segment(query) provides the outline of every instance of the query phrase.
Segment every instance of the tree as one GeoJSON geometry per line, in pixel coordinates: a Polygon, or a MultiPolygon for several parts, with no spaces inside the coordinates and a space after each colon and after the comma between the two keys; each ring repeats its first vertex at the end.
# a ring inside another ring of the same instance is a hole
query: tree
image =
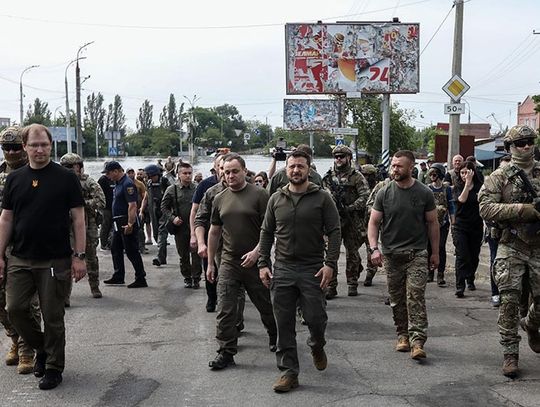
{"type": "Polygon", "coordinates": [[[123,112],[123,106],[121,97],[118,95],[116,95],[112,104],[109,104],[106,122],[106,126],[107,130],[112,131],[119,131],[123,132],[125,129],[125,116],[123,112]]]}
{"type": "Polygon", "coordinates": [[[86,156],[95,156],[96,152],[96,135],[97,133],[100,155],[106,155],[107,151],[107,146],[104,137],[104,132],[106,124],[107,112],[104,106],[104,99],[101,93],[97,94],[93,93],[87,96],[87,102],[84,108],[84,114],[85,112],[83,135],[85,142],[83,145],[83,154],[86,156]]]}
{"type": "Polygon", "coordinates": [[[171,132],[176,132],[180,129],[182,124],[181,117],[183,113],[183,103],[180,108],[177,112],[175,97],[171,92],[169,99],[169,101],[167,105],[163,107],[162,113],[160,115],[160,127],[167,130],[171,132]]]}
{"type": "Polygon", "coordinates": [[[29,108],[27,112],[26,117],[24,121],[24,125],[35,124],[33,123],[41,124],[47,126],[51,126],[51,113],[48,107],[48,103],[41,101],[38,97],[34,101],[33,105],[29,105],[29,108]]]}
{"type": "Polygon", "coordinates": [[[139,134],[148,134],[153,126],[153,105],[150,104],[149,100],[145,100],[143,104],[139,110],[139,116],[136,123],[139,134]]]}

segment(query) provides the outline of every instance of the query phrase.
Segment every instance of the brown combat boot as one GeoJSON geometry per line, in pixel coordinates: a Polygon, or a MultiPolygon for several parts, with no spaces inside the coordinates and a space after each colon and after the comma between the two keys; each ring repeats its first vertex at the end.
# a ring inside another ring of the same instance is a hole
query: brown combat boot
{"type": "Polygon", "coordinates": [[[327,365],[327,357],[323,347],[319,349],[312,349],[312,356],[314,365],[317,369],[321,371],[326,369],[327,365]]]}
{"type": "Polygon", "coordinates": [[[18,346],[18,336],[11,337],[12,340],[12,344],[9,351],[8,352],[5,359],[6,365],[11,366],[17,365],[19,363],[18,346]]]}
{"type": "Polygon", "coordinates": [[[358,295],[358,291],[357,286],[349,285],[348,288],[348,296],[356,296],[358,295]]]}
{"type": "Polygon", "coordinates": [[[17,371],[20,374],[29,374],[33,372],[34,368],[34,358],[33,354],[29,355],[27,354],[23,354],[25,355],[20,355],[18,364],[17,371]]]}
{"type": "Polygon", "coordinates": [[[519,355],[517,354],[504,354],[504,359],[502,368],[502,372],[504,376],[508,377],[513,379],[517,377],[519,372],[518,363],[519,355]]]}
{"type": "Polygon", "coordinates": [[[274,383],[272,387],[275,392],[282,393],[287,392],[299,386],[298,378],[291,376],[285,375],[280,377],[279,376],[278,380],[274,383]]]}
{"type": "Polygon", "coordinates": [[[527,333],[529,346],[533,352],[538,353],[540,353],[540,333],[538,329],[530,328],[527,326],[525,317],[520,320],[520,324],[523,330],[527,333]]]}
{"type": "Polygon", "coordinates": [[[407,336],[403,335],[402,335],[398,337],[397,343],[395,349],[399,352],[409,352],[410,350],[409,339],[407,336]]]}
{"type": "Polygon", "coordinates": [[[102,294],[98,286],[96,284],[95,286],[91,286],[91,293],[93,298],[102,298],[102,294]]]}
{"type": "Polygon", "coordinates": [[[423,348],[423,343],[419,341],[415,341],[412,346],[411,349],[411,358],[415,360],[425,359],[428,356],[423,348]]]}

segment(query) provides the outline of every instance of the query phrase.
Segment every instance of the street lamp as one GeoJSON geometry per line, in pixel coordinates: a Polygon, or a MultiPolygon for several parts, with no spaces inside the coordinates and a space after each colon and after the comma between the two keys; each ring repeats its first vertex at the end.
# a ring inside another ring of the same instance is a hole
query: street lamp
{"type": "Polygon", "coordinates": [[[24,99],[22,80],[24,73],[28,71],[33,68],[39,67],[41,65],[31,65],[33,66],[26,67],[22,72],[20,76],[20,121],[19,125],[22,126],[23,124],[23,97],[24,99]]]}
{"type": "Polygon", "coordinates": [[[267,136],[267,142],[270,143],[270,132],[268,126],[268,116],[273,113],[271,111],[267,113],[266,113],[265,117],[265,121],[267,136]]]}
{"type": "Polygon", "coordinates": [[[189,139],[188,145],[189,151],[189,158],[192,165],[195,161],[194,148],[193,141],[194,143],[195,130],[197,126],[197,122],[194,116],[193,112],[196,102],[201,99],[195,95],[190,100],[187,96],[183,95],[183,96],[188,102],[191,107],[190,116],[189,123],[188,121],[189,139]]]}
{"type": "MultiPolygon", "coordinates": [[[[71,138],[70,133],[70,114],[69,101],[68,88],[67,71],[70,66],[75,62],[77,62],[77,59],[73,59],[75,60],[70,61],[66,67],[65,72],[65,90],[66,112],[66,136],[67,148],[67,152],[70,153],[72,152],[71,138]]],[[[85,57],[80,58],[84,60],[85,57]]]]}
{"type": "Polygon", "coordinates": [[[76,103],[77,125],[76,129],[77,141],[77,152],[82,158],[82,135],[81,112],[81,102],[80,98],[81,88],[81,82],[80,75],[79,60],[85,58],[79,56],[82,50],[83,50],[88,46],[94,43],[94,41],[86,43],[80,47],[77,52],[76,63],[76,103]]]}

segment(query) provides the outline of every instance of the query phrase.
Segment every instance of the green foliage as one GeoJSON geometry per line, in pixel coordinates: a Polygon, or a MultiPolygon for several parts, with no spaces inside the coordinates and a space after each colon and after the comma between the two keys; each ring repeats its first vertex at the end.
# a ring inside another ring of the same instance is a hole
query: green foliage
{"type": "Polygon", "coordinates": [[[109,104],[107,116],[106,121],[106,126],[107,130],[112,131],[125,131],[125,116],[123,112],[123,105],[121,97],[118,95],[116,95],[112,104],[109,104]]]}
{"type": "Polygon", "coordinates": [[[436,126],[430,126],[432,127],[427,127],[421,130],[417,130],[415,137],[421,144],[420,147],[428,153],[434,153],[435,149],[435,137],[437,133],[436,130],[436,126]]]}
{"type": "Polygon", "coordinates": [[[48,107],[48,103],[41,101],[38,97],[34,101],[33,105],[30,105],[28,110],[24,121],[24,125],[35,124],[33,123],[41,124],[47,126],[51,126],[52,123],[51,118],[51,113],[48,107]]]}
{"type": "Polygon", "coordinates": [[[153,105],[150,104],[149,100],[144,100],[143,104],[139,110],[139,115],[136,123],[137,127],[139,133],[144,134],[148,134],[153,126],[153,105]]]}
{"type": "Polygon", "coordinates": [[[166,129],[170,132],[175,132],[182,128],[183,123],[185,119],[184,110],[184,106],[183,102],[177,112],[176,102],[174,94],[170,93],[169,101],[167,105],[163,107],[162,113],[160,115],[160,128],[166,129]]]}
{"type": "MultiPolygon", "coordinates": [[[[382,140],[382,114],[380,108],[382,97],[377,95],[367,95],[359,99],[349,99],[346,103],[346,110],[352,114],[353,121],[352,126],[359,129],[359,148],[365,149],[369,153],[377,159],[380,159],[380,155],[382,140]]],[[[422,141],[415,133],[415,128],[409,125],[407,122],[415,116],[412,112],[399,108],[395,102],[391,107],[390,122],[390,154],[401,149],[408,149],[414,151],[422,145],[422,141]]]]}
{"type": "Polygon", "coordinates": [[[157,155],[162,156],[177,156],[179,149],[179,134],[167,130],[160,127],[155,127],[150,130],[148,134],[137,133],[129,135],[124,138],[125,150],[129,155],[146,156],[153,156],[157,155]]]}

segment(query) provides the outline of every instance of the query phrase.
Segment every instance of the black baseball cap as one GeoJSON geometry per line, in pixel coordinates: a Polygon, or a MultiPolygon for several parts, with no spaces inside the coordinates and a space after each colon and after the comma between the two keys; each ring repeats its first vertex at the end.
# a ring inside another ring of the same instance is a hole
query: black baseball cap
{"type": "Polygon", "coordinates": [[[110,161],[106,163],[105,162],[104,170],[101,172],[104,174],[114,170],[123,170],[123,167],[116,161],[110,161]]]}

